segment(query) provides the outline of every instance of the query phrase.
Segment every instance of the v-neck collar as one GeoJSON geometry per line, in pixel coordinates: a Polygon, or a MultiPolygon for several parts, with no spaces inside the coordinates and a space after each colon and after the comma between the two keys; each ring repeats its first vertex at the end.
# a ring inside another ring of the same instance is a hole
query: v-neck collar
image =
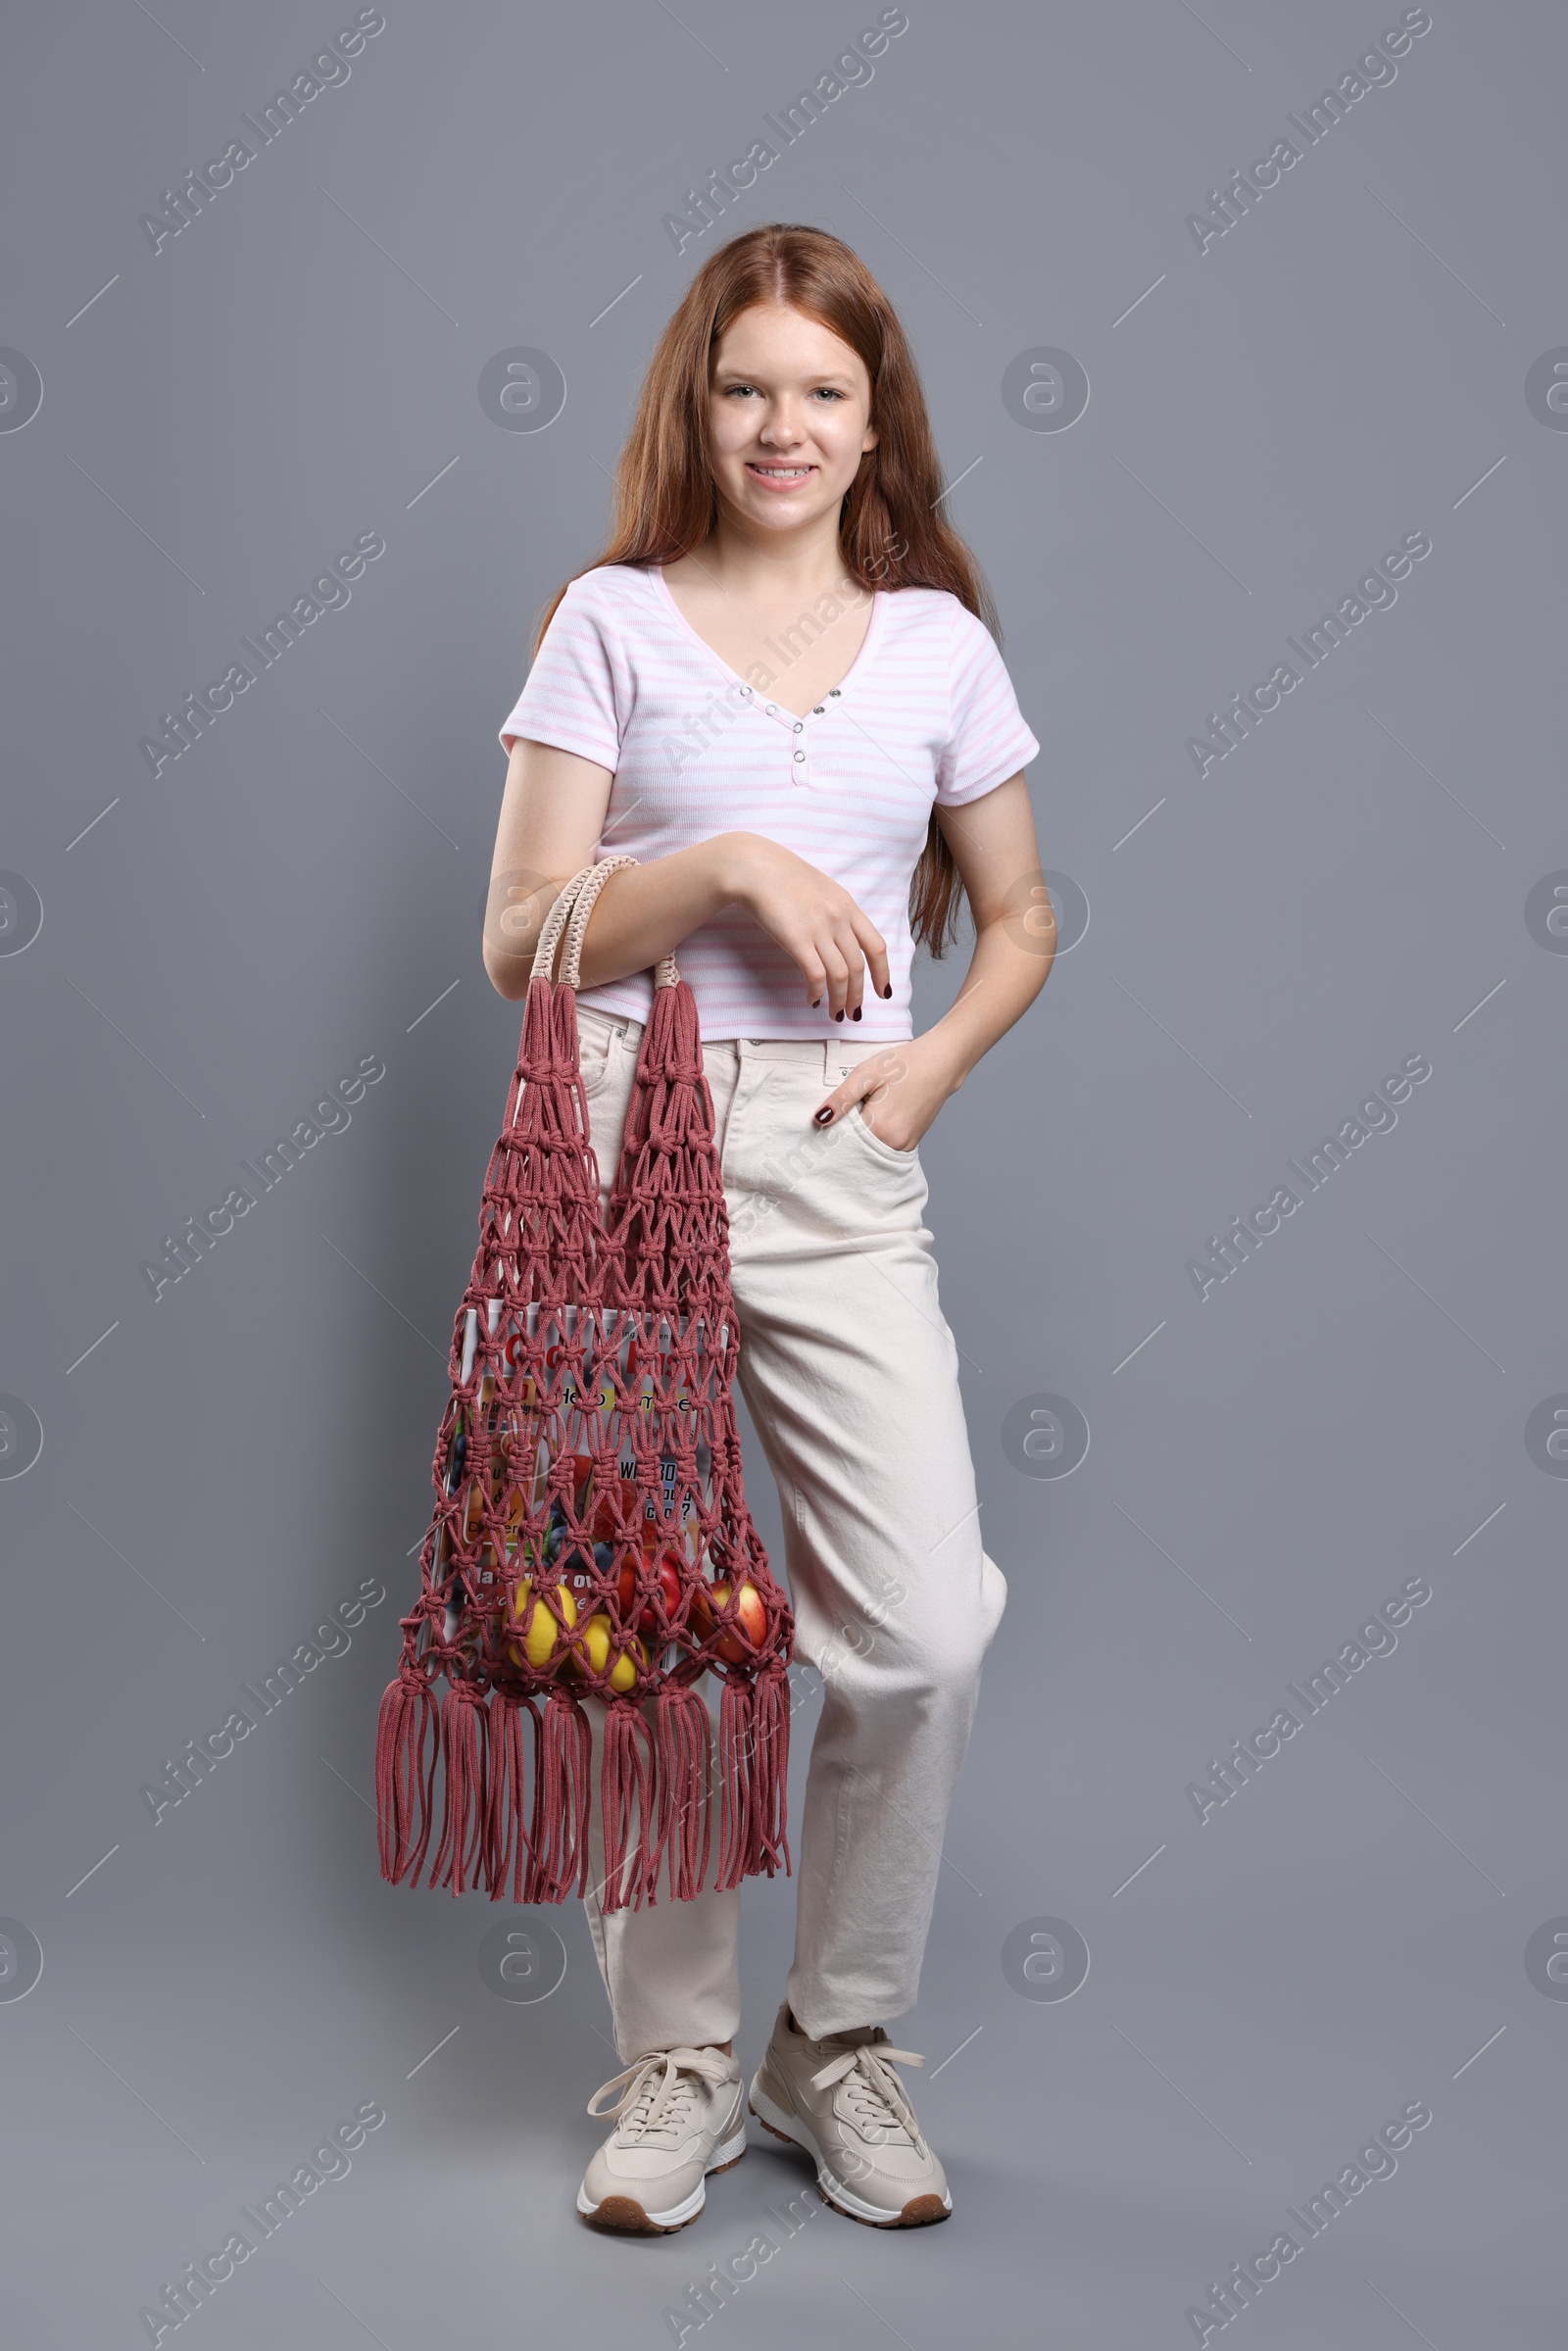
{"type": "MultiPolygon", "coordinates": [[[[878,632],[887,591],[872,589],[872,607],[865,633],[853,662],[835,687],[825,690],[818,705],[813,706],[806,712],[799,712],[775,703],[776,711],[794,726],[806,727],[812,716],[825,713],[828,700],[842,698],[864,665],[878,632]]],[[[648,566],[665,605],[688,637],[725,676],[738,686],[747,699],[755,701],[760,709],[766,709],[764,694],[740,675],[698,631],[681,610],[668,585],[662,563],[648,566]]]]}

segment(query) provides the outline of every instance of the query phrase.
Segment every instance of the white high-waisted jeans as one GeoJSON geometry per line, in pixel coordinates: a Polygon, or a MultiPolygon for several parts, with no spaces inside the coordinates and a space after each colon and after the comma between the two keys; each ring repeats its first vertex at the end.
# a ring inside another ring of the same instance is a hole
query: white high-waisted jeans
{"type": "MultiPolygon", "coordinates": [[[[880,1140],[855,1108],[820,1130],[811,1114],[848,1069],[886,1047],[837,1036],[825,1041],[735,1040],[704,1047],[728,1211],[741,1390],[779,1490],[798,1657],[820,1673],[824,1693],[800,1820],[790,1825],[797,1885],[796,1950],[785,1989],[798,2025],[813,2037],[896,2019],[914,2003],[950,1803],[975,1713],[981,1665],[1005,1602],[1005,1580],[984,1550],[954,1340],[941,1313],[920,1159],[880,1140]]],[[[739,1891],[709,1887],[693,1899],[603,1912],[591,1889],[586,1908],[623,2061],[652,2048],[727,2041],[739,2027],[739,1891]]],[[[617,1164],[641,1031],[640,1024],[580,1005],[581,1063],[605,1205],[617,1164]]],[[[591,1886],[604,1879],[597,1776],[602,1708],[589,1707],[595,1733],[591,1886]]]]}

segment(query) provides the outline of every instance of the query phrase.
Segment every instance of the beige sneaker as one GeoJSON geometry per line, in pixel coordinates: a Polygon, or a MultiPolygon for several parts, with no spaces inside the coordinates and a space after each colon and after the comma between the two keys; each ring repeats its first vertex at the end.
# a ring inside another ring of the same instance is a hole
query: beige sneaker
{"type": "Polygon", "coordinates": [[[605,2229],[655,2233],[676,2231],[698,2217],[706,2200],[705,2176],[730,2168],[746,2151],[743,2075],[735,2058],[713,2048],[677,2047],[648,2052],[594,2093],[586,2112],[597,2117],[612,2112],[615,2128],[591,2160],[577,2197],[577,2211],[591,2223],[605,2229]],[[616,2090],[621,2094],[613,2109],[604,2109],[599,2101],[616,2090]]]}
{"type": "Polygon", "coordinates": [[[863,2224],[884,2228],[927,2225],[949,2218],[953,2206],[943,2167],[923,2136],[895,2064],[924,2065],[922,2056],[893,2048],[881,2027],[814,2040],[792,2028],[787,2002],[780,2009],[766,2052],[750,2087],[750,2109],[770,2132],[806,2150],[815,2160],[818,2190],[833,2207],[863,2224]]]}

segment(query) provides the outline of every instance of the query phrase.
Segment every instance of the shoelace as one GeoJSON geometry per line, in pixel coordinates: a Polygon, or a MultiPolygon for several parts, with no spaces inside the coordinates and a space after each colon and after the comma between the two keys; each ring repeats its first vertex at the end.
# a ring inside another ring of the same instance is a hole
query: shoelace
{"type": "Polygon", "coordinates": [[[694,2075],[715,2084],[729,2079],[730,2061],[718,2053],[687,2046],[646,2053],[596,2090],[586,2109],[596,2119],[612,2118],[626,2137],[675,2139],[686,2127],[697,2091],[687,2077],[694,2075]],[[602,2107],[600,2101],[616,2090],[621,2093],[613,2109],[602,2107]]]}
{"type": "Polygon", "coordinates": [[[925,2144],[912,2109],[894,2066],[898,2064],[924,2066],[924,2056],[899,2049],[883,2041],[854,2044],[810,2077],[813,2088],[822,2089],[841,2082],[854,2122],[866,2137],[878,2132],[885,2141],[891,2124],[894,2131],[901,2131],[923,2153],[925,2144]]]}

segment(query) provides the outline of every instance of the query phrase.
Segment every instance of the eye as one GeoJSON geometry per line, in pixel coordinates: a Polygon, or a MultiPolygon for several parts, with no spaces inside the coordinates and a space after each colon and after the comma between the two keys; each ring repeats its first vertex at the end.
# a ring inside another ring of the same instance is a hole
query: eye
{"type": "Polygon", "coordinates": [[[817,387],[818,394],[830,401],[840,401],[847,397],[843,392],[833,387],[817,387]]]}

